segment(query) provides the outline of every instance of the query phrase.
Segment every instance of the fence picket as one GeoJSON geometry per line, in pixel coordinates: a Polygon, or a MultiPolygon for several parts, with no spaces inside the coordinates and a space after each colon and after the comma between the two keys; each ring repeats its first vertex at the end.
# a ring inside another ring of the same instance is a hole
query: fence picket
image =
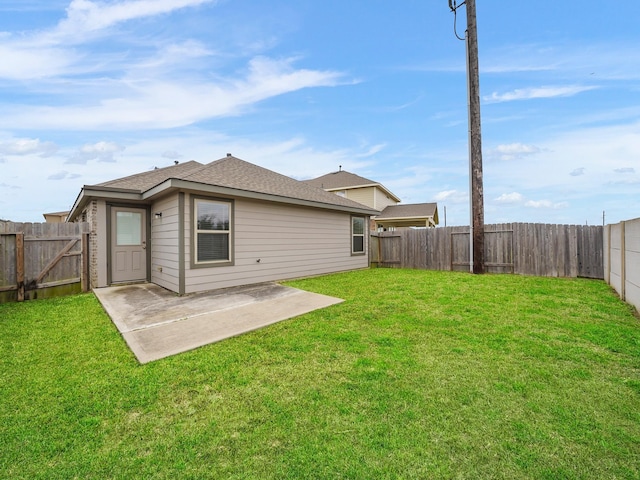
{"type": "MultiPolygon", "coordinates": [[[[547,224],[517,223],[485,225],[485,270],[489,273],[510,273],[541,276],[604,278],[603,259],[603,227],[547,224]]],[[[372,234],[371,251],[372,264],[379,266],[439,270],[469,271],[469,227],[440,227],[428,229],[401,229],[391,232],[379,232],[372,234]]]]}

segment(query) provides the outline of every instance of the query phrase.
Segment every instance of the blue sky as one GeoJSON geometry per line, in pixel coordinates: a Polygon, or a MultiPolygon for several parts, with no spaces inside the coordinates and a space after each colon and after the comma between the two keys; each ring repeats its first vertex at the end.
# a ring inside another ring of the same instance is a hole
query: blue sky
{"type": "MultiPolygon", "coordinates": [[[[230,154],[301,180],[342,168],[382,183],[407,203],[438,201],[442,225],[446,206],[448,226],[469,223],[467,121],[464,43],[456,39],[447,0],[339,0],[126,0],[112,1],[68,0],[2,0],[0,12],[0,218],[18,221],[43,221],[42,213],[70,209],[81,187],[183,161],[210,162],[230,154]]],[[[604,210],[608,224],[640,215],[640,3],[585,0],[583,2],[477,0],[486,223],[517,222],[601,224],[604,210]]],[[[467,20],[463,6],[457,19],[461,35],[467,20]]]]}

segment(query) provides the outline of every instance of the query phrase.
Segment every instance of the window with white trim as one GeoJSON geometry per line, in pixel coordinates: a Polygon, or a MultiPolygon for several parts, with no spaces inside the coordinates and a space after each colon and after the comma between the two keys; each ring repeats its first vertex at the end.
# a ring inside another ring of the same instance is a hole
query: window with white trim
{"type": "Polygon", "coordinates": [[[365,226],[366,222],[364,217],[355,217],[355,215],[352,219],[351,238],[352,236],[352,254],[365,254],[365,226]]]}
{"type": "Polygon", "coordinates": [[[231,262],[232,248],[231,242],[232,234],[231,226],[232,212],[232,202],[195,198],[194,203],[194,257],[194,264],[210,264],[231,262]]]}

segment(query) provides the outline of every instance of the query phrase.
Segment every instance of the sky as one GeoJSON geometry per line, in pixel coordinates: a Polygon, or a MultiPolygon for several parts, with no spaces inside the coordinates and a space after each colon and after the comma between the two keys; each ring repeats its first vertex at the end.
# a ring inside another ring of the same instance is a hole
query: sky
{"type": "MultiPolygon", "coordinates": [[[[42,213],[69,210],[82,187],[192,159],[205,164],[232,154],[236,157],[300,180],[343,169],[383,184],[406,203],[438,202],[440,225],[469,225],[469,169],[465,45],[454,34],[454,17],[446,0],[119,0],[1,0],[0,15],[0,219],[24,222],[43,222],[42,213]]],[[[477,0],[485,223],[528,222],[596,225],[640,218],[640,3],[585,0],[581,2],[477,0]]],[[[458,8],[456,31],[462,37],[466,26],[466,6],[458,8]]]]}

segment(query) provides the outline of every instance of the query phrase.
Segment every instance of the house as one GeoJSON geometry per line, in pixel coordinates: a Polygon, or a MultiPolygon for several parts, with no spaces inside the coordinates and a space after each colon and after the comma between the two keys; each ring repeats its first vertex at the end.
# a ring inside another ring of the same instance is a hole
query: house
{"type": "Polygon", "coordinates": [[[90,249],[90,283],[93,288],[131,282],[148,281],[180,294],[364,268],[368,267],[368,237],[365,226],[370,216],[378,214],[377,210],[228,155],[224,158],[207,164],[191,161],[81,188],[67,221],[85,221],[91,224],[90,249]]]}
{"type": "Polygon", "coordinates": [[[383,185],[379,183],[346,171],[340,168],[339,171],[330,173],[314,179],[305,180],[306,183],[336,194],[339,196],[350,199],[377,210],[382,211],[386,206],[399,204],[401,200],[383,185]]]}
{"type": "Polygon", "coordinates": [[[45,218],[45,222],[48,223],[63,223],[69,213],[69,211],[62,211],[60,212],[44,213],[43,216],[45,218]]]}
{"type": "Polygon", "coordinates": [[[373,219],[378,227],[384,230],[388,230],[405,227],[434,227],[439,223],[437,207],[437,203],[420,203],[418,204],[390,205],[383,209],[383,211],[373,219]]]}
{"type": "Polygon", "coordinates": [[[434,227],[439,223],[437,208],[437,203],[425,203],[398,205],[402,200],[380,183],[346,171],[341,168],[337,172],[333,172],[314,179],[306,180],[306,183],[355,201],[367,206],[381,211],[381,213],[373,218],[371,224],[371,229],[381,229],[385,230],[406,227],[434,227]]]}

